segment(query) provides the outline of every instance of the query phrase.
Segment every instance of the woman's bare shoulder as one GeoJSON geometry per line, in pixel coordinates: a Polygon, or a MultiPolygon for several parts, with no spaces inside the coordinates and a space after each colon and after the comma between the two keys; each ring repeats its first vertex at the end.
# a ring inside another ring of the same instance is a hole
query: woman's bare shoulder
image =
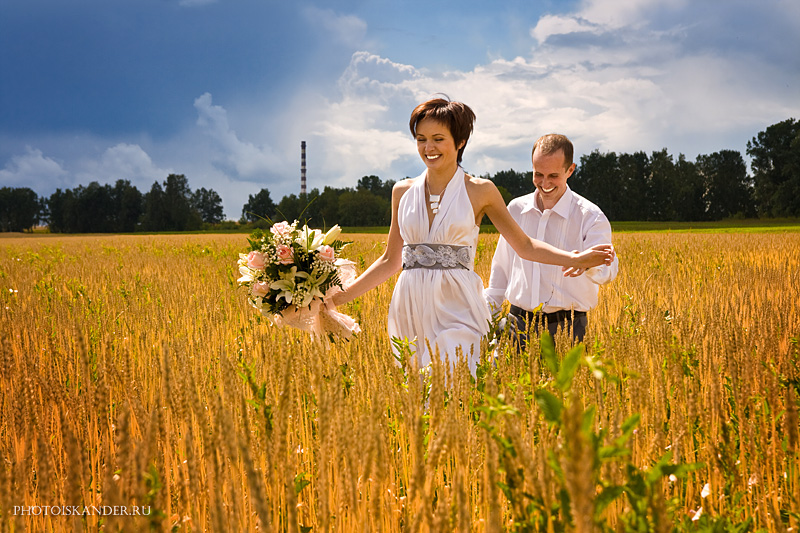
{"type": "Polygon", "coordinates": [[[466,183],[468,190],[477,192],[478,193],[486,192],[492,189],[496,189],[495,184],[491,180],[483,178],[471,176],[472,175],[465,175],[466,183]]]}
{"type": "Polygon", "coordinates": [[[406,178],[408,179],[401,180],[395,183],[392,190],[394,195],[398,195],[402,196],[406,191],[410,189],[413,185],[419,178],[406,178]]]}
{"type": "Polygon", "coordinates": [[[410,178],[402,180],[395,183],[392,190],[392,197],[393,201],[398,202],[402,197],[412,186],[418,178],[410,178]]]}
{"type": "Polygon", "coordinates": [[[398,181],[394,184],[393,189],[395,191],[400,191],[404,192],[410,188],[419,178],[409,178],[398,181]]]}

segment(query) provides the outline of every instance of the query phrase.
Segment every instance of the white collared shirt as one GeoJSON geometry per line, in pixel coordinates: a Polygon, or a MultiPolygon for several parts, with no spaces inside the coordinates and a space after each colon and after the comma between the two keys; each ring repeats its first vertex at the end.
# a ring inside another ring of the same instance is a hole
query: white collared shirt
{"type": "MultiPolygon", "coordinates": [[[[548,265],[522,259],[501,235],[493,258],[489,286],[484,291],[484,297],[491,310],[495,312],[501,307],[504,300],[524,309],[532,310],[542,304],[544,313],[562,310],[588,311],[597,305],[599,286],[615,279],[618,271],[618,261],[616,257],[611,265],[591,268],[578,277],[563,277],[562,266],[548,265]]],[[[577,194],[568,187],[564,194],[552,209],[541,210],[537,207],[538,191],[515,199],[507,206],[512,216],[527,235],[567,251],[582,251],[598,244],[611,243],[611,227],[606,217],[596,205],[577,194]]]]}

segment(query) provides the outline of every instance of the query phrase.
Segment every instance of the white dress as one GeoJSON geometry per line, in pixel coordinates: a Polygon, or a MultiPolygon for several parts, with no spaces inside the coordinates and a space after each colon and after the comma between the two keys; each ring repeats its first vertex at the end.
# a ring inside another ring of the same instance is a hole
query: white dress
{"type": "Polygon", "coordinates": [[[474,260],[479,231],[467,192],[464,171],[459,167],[442,194],[439,210],[434,216],[430,229],[426,201],[426,172],[419,176],[399,201],[398,226],[404,242],[403,256],[404,268],[395,286],[389,310],[388,329],[390,337],[415,340],[419,367],[430,364],[429,343],[435,355],[437,345],[442,361],[448,353],[451,364],[456,361],[456,348],[460,347],[473,375],[480,359],[480,341],[489,329],[490,313],[482,295],[483,285],[481,278],[474,272],[474,260]]]}

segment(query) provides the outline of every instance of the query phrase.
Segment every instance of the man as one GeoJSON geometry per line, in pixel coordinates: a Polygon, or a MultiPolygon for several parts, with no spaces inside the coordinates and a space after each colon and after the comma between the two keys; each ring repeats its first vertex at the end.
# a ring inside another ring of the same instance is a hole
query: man
{"type": "MultiPolygon", "coordinates": [[[[515,335],[521,349],[527,342],[528,324],[536,333],[544,325],[554,336],[561,327],[572,332],[572,338],[577,341],[583,341],[587,324],[587,312],[597,304],[599,286],[614,280],[618,271],[618,260],[615,256],[611,265],[562,271],[561,267],[524,260],[518,256],[507,242],[501,236],[493,259],[489,286],[484,292],[484,297],[496,316],[506,299],[511,303],[511,312],[507,319],[510,332],[515,335]]],[[[594,245],[611,242],[611,226],[599,207],[569,189],[567,181],[577,167],[573,162],[573,144],[564,135],[550,134],[539,138],[534,145],[532,155],[534,193],[514,199],[508,206],[511,215],[527,234],[562,249],[581,251],[594,245]]]]}

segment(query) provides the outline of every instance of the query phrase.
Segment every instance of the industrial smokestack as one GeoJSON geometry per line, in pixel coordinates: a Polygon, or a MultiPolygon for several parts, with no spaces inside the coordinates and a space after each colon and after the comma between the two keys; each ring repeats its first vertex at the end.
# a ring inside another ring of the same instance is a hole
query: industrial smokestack
{"type": "Polygon", "coordinates": [[[301,194],[305,196],[306,192],[306,141],[301,141],[301,194]]]}

